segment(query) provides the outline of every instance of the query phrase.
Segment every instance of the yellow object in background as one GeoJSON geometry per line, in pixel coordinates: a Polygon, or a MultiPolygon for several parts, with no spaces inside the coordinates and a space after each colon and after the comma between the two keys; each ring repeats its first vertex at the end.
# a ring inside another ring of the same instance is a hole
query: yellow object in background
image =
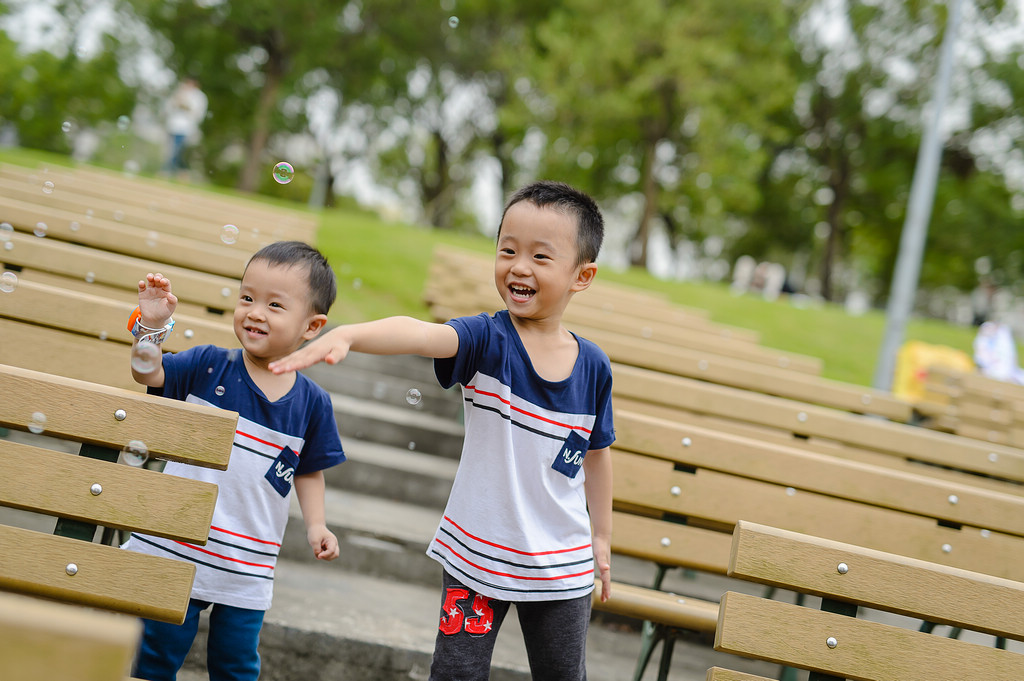
{"type": "Polygon", "coordinates": [[[940,367],[951,371],[973,373],[976,367],[969,354],[948,346],[930,344],[919,341],[908,341],[902,346],[898,355],[893,384],[894,395],[910,402],[927,401],[945,403],[949,403],[949,396],[933,390],[934,384],[929,385],[927,380],[929,368],[940,367]]]}

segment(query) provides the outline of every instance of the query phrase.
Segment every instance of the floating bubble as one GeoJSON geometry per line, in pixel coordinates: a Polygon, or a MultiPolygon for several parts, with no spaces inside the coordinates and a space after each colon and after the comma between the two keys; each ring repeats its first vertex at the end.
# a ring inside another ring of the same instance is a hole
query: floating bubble
{"type": "Polygon", "coordinates": [[[450,28],[457,28],[459,24],[459,18],[456,16],[451,16],[448,20],[448,24],[450,28]]]}
{"type": "Polygon", "coordinates": [[[37,222],[33,232],[36,236],[42,238],[47,235],[48,227],[45,222],[37,222]]]}
{"type": "Polygon", "coordinates": [[[141,374],[149,374],[156,370],[160,364],[161,358],[161,349],[155,344],[148,341],[141,341],[135,345],[132,351],[131,361],[131,365],[134,370],[141,374]]]}
{"type": "Polygon", "coordinates": [[[131,124],[131,120],[129,116],[125,115],[120,115],[117,120],[117,126],[120,131],[127,131],[131,124]]]}
{"type": "Polygon", "coordinates": [[[222,242],[229,245],[235,244],[239,235],[239,231],[238,227],[232,224],[227,224],[222,228],[221,237],[222,242]]]}
{"type": "Polygon", "coordinates": [[[191,329],[185,329],[184,333],[184,337],[187,339],[192,339],[194,336],[194,331],[191,329]]]}
{"type": "Polygon", "coordinates": [[[128,159],[123,165],[123,171],[126,175],[131,176],[138,174],[141,168],[139,162],[133,159],[128,159]]]}
{"type": "Polygon", "coordinates": [[[42,188],[43,193],[48,194],[52,194],[55,187],[52,181],[47,180],[43,183],[42,188]]]}
{"type": "Polygon", "coordinates": [[[70,133],[72,129],[72,123],[69,121],[64,121],[61,127],[63,132],[66,133],[70,133]]]}
{"type": "Polygon", "coordinates": [[[422,398],[421,392],[417,388],[412,388],[407,391],[405,398],[408,404],[413,405],[417,405],[421,402],[422,398]]]}
{"type": "Polygon", "coordinates": [[[104,341],[108,339],[108,335],[106,331],[101,331],[98,336],[99,339],[104,341]]]}
{"type": "Polygon", "coordinates": [[[0,292],[7,293],[11,293],[15,291],[18,285],[18,277],[14,272],[6,271],[0,275],[0,292]]]}
{"type": "Polygon", "coordinates": [[[362,284],[362,280],[359,278],[355,278],[352,283],[353,289],[357,290],[361,289],[362,284]]]}
{"type": "Polygon", "coordinates": [[[6,241],[4,244],[4,249],[8,251],[13,250],[14,246],[14,242],[6,241]]]}
{"type": "Polygon", "coordinates": [[[27,427],[30,432],[36,434],[41,434],[45,429],[45,425],[47,421],[47,418],[43,412],[33,412],[27,427]]]}
{"type": "Polygon", "coordinates": [[[416,449],[416,443],[414,442],[409,442],[408,448],[411,452],[412,451],[416,449]]]}
{"type": "Polygon", "coordinates": [[[216,386],[215,391],[214,391],[217,396],[222,396],[225,394],[225,390],[224,386],[220,385],[216,386]]]}
{"type": "Polygon", "coordinates": [[[94,283],[95,279],[95,273],[90,271],[86,273],[85,280],[88,283],[94,283]]]}
{"type": "Polygon", "coordinates": [[[79,230],[81,226],[79,222],[75,221],[71,221],[69,225],[70,230],[74,232],[80,231],[79,230]]]}
{"type": "Polygon", "coordinates": [[[0,241],[8,241],[13,233],[14,230],[12,224],[5,222],[0,222],[0,241]]]}
{"type": "Polygon", "coordinates": [[[275,165],[273,171],[273,176],[276,182],[280,184],[286,184],[292,181],[294,177],[294,168],[290,163],[281,161],[275,165]]]}
{"type": "Polygon", "coordinates": [[[124,220],[124,212],[120,210],[116,210],[113,214],[113,218],[114,220],[119,222],[124,220]]]}
{"type": "Polygon", "coordinates": [[[143,465],[148,461],[149,455],[148,448],[145,443],[139,440],[132,440],[122,449],[121,456],[123,461],[131,466],[139,467],[143,465]]]}

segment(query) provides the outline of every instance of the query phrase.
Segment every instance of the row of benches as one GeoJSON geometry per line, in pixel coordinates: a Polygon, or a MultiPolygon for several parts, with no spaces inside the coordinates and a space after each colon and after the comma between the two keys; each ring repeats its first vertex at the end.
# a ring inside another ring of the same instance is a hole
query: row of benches
{"type": "MultiPolygon", "coordinates": [[[[1024,451],[907,425],[909,405],[883,412],[881,405],[900,404],[887,395],[826,381],[798,364],[787,369],[765,362],[743,366],[749,372],[790,372],[769,389],[759,390],[722,372],[700,371],[700,367],[727,366],[734,346],[713,343],[724,333],[705,320],[697,350],[682,337],[654,339],[647,329],[645,306],[664,316],[671,305],[649,297],[618,310],[606,309],[614,297],[609,288],[576,296],[565,316],[568,327],[601,344],[613,361],[615,415],[613,552],[654,563],[653,586],[615,583],[610,601],[594,600],[595,608],[649,620],[635,678],[640,679],[658,641],[664,642],[659,678],[665,678],[677,630],[718,633],[726,602],[740,603],[740,597],[711,600],[662,591],[672,567],[728,575],[732,531],[744,520],[942,565],[944,570],[968,570],[1009,580],[1023,580],[1020,563],[1024,549],[1024,525],[1014,520],[1024,502],[1024,451]],[[594,320],[610,312],[618,317],[607,330],[594,320]],[[845,392],[858,398],[844,401],[829,396],[845,392]]],[[[470,277],[488,281],[468,255],[438,252],[428,295],[437,319],[497,308],[496,294],[488,299],[470,277]]],[[[748,340],[747,355],[766,351],[748,340]]]]}

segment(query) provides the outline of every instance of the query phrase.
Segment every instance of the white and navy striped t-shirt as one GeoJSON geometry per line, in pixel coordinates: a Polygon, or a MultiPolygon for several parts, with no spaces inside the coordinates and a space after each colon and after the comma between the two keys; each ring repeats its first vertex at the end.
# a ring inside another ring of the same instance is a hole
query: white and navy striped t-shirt
{"type": "Polygon", "coordinates": [[[197,570],[192,592],[192,598],[244,608],[266,611],[271,605],[274,572],[287,521],[293,476],[319,471],[345,461],[329,394],[300,373],[288,395],[270,403],[249,376],[238,349],[228,350],[211,346],[200,346],[175,354],[164,354],[163,363],[166,376],[164,387],[149,392],[197,404],[206,404],[240,413],[228,468],[225,472],[174,462],[166,463],[165,473],[218,484],[219,490],[208,541],[204,546],[133,533],[125,548],[151,554],[176,558],[195,563],[197,570]]]}
{"type": "Polygon", "coordinates": [[[593,590],[594,572],[590,522],[586,504],[582,461],[588,450],[605,448],[614,441],[611,401],[612,379],[608,357],[594,344],[577,336],[579,354],[570,377],[553,383],[538,376],[506,310],[490,316],[484,314],[449,321],[459,334],[459,351],[453,358],[435,360],[435,374],[444,388],[461,383],[465,402],[465,439],[458,471],[442,521],[427,551],[454,577],[485,596],[510,601],[560,600],[582,596],[593,590]]]}

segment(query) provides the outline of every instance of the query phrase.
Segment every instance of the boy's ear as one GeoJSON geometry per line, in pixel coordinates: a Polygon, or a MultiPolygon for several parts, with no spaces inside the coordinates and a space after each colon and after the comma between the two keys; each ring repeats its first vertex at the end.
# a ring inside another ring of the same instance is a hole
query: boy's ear
{"type": "Polygon", "coordinates": [[[591,262],[582,265],[571,288],[572,291],[579,292],[587,289],[591,284],[596,276],[598,268],[596,263],[591,262]]]}
{"type": "Polygon", "coordinates": [[[303,333],[303,337],[306,341],[316,337],[321,331],[327,322],[327,315],[321,314],[317,314],[310,317],[307,323],[307,327],[303,333]]]}

